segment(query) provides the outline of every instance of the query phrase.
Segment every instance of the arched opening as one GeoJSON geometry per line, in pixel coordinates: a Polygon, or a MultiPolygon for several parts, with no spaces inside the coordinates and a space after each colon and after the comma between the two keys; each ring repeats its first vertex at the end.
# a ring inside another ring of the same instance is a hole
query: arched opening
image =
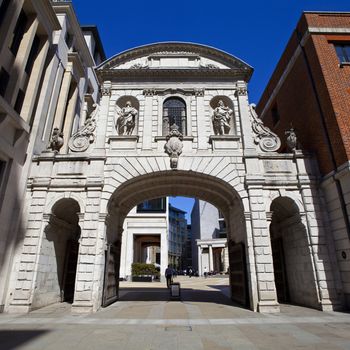
{"type": "Polygon", "coordinates": [[[306,228],[302,221],[299,210],[295,202],[291,199],[287,197],[279,197],[274,200],[271,205],[272,217],[270,228],[271,243],[273,256],[274,272],[277,295],[279,303],[289,303],[317,308],[319,308],[316,281],[312,259],[312,254],[310,246],[308,242],[306,228]]]}
{"type": "MultiPolygon", "coordinates": [[[[210,203],[220,210],[226,222],[227,239],[230,271],[230,283],[231,299],[245,306],[251,305],[251,294],[248,290],[248,276],[246,256],[246,232],[242,201],[237,192],[225,182],[207,175],[192,172],[178,171],[165,171],[141,176],[128,181],[117,189],[109,200],[106,232],[108,244],[108,251],[106,257],[106,264],[103,305],[107,305],[118,299],[120,256],[123,234],[123,224],[130,210],[144,201],[169,196],[177,196],[194,197],[210,203]]],[[[219,258],[222,251],[211,252],[212,265],[216,264],[218,269],[220,268],[219,258]]]]}
{"type": "Polygon", "coordinates": [[[75,282],[79,247],[79,241],[81,230],[79,224],[79,220],[78,213],[81,211],[78,202],[70,198],[65,198],[56,202],[52,208],[48,223],[44,230],[39,259],[39,267],[37,283],[33,304],[33,308],[41,307],[58,302],[67,302],[72,303],[74,299],[75,282]]]}
{"type": "Polygon", "coordinates": [[[187,121],[186,112],[186,104],[184,100],[178,97],[170,97],[164,101],[163,108],[163,135],[167,135],[170,131],[170,127],[175,124],[178,126],[178,129],[182,135],[187,135],[186,125],[187,121]]]}

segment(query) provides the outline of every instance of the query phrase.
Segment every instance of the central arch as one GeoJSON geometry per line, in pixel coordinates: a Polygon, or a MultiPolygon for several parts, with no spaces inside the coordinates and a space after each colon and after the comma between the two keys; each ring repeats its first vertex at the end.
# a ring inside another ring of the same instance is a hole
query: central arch
{"type": "Polygon", "coordinates": [[[224,181],[215,177],[191,171],[161,171],[150,174],[138,176],[124,183],[115,190],[108,203],[108,213],[106,221],[106,232],[108,245],[105,276],[103,305],[107,305],[118,299],[120,256],[120,250],[123,231],[123,222],[131,209],[145,200],[167,196],[179,196],[194,197],[211,203],[221,211],[227,223],[227,236],[229,252],[231,299],[253,309],[252,286],[248,277],[247,245],[247,237],[245,224],[243,199],[236,189],[224,181]],[[117,276],[114,280],[110,276],[117,276]]]}

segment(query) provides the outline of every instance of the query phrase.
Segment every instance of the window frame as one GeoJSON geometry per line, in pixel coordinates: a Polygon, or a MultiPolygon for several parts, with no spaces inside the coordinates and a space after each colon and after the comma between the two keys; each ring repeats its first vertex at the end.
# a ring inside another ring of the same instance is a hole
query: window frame
{"type": "MultiPolygon", "coordinates": [[[[187,116],[188,118],[187,104],[185,100],[181,97],[174,95],[168,97],[163,101],[162,108],[162,132],[163,136],[166,136],[170,131],[170,129],[172,125],[170,121],[169,114],[165,115],[165,109],[172,108],[181,108],[184,113],[184,116],[181,115],[177,118],[181,118],[181,122],[180,125],[177,125],[181,134],[185,137],[188,133],[187,116]],[[166,104],[173,100],[181,102],[183,106],[181,107],[167,107],[166,104]],[[168,126],[164,125],[165,119],[169,120],[168,121],[168,126]],[[168,130],[165,129],[167,128],[168,130]]],[[[176,120],[176,115],[175,118],[176,120]]]]}

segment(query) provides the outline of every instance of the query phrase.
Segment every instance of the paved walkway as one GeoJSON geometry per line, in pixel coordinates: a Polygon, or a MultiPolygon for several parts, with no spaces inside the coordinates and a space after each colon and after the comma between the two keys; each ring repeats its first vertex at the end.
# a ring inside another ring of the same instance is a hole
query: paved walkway
{"type": "Polygon", "coordinates": [[[120,301],[94,314],[77,316],[71,315],[69,304],[58,304],[34,311],[27,315],[16,315],[0,314],[0,349],[53,350],[59,349],[68,350],[110,349],[137,350],[175,349],[186,350],[270,349],[350,349],[350,315],[343,313],[323,313],[316,310],[293,306],[283,305],[281,314],[271,315],[264,315],[247,310],[233,304],[228,297],[227,278],[197,278],[177,277],[182,287],[182,301],[169,301],[169,292],[162,283],[121,283],[120,301]]]}

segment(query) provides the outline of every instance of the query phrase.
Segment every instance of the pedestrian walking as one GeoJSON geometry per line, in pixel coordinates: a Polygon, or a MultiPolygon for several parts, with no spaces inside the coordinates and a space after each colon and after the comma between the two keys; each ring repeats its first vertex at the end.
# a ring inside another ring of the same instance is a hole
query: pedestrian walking
{"type": "Polygon", "coordinates": [[[165,275],[167,284],[167,288],[170,288],[170,286],[172,282],[173,273],[173,269],[172,269],[169,264],[165,271],[165,275]]]}

